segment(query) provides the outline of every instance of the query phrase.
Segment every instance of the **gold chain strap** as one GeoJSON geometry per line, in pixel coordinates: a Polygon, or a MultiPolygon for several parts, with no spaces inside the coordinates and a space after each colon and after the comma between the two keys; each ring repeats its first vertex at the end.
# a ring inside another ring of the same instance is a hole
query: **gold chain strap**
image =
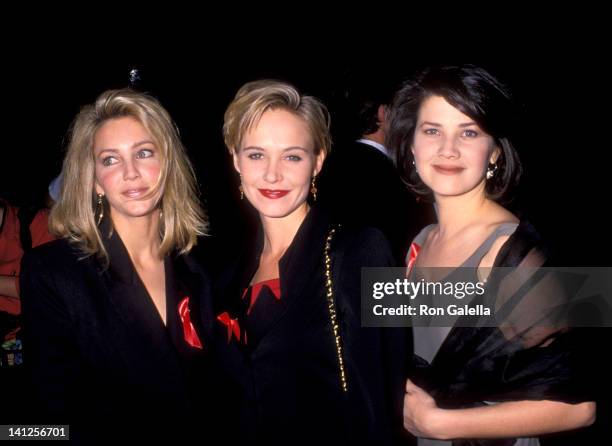
{"type": "Polygon", "coordinates": [[[341,386],[344,392],[348,391],[347,379],[345,369],[342,347],[335,303],[334,299],[332,278],[331,265],[331,258],[330,254],[331,246],[331,242],[336,231],[336,228],[331,228],[327,236],[324,252],[325,272],[325,278],[326,294],[335,343],[340,375],[341,386]]]}

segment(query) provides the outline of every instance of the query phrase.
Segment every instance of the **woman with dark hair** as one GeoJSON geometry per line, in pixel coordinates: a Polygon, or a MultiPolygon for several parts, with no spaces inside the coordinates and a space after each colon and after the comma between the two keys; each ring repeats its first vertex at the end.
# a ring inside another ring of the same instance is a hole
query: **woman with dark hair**
{"type": "MultiPolygon", "coordinates": [[[[417,194],[434,199],[439,223],[424,228],[413,241],[408,258],[409,275],[418,274],[419,267],[473,268],[475,281],[494,283],[491,267],[539,267],[546,263],[546,254],[539,236],[529,223],[520,220],[499,203],[509,199],[521,173],[521,166],[513,142],[517,122],[517,113],[507,88],[483,68],[466,65],[426,69],[413,80],[407,81],[397,93],[389,113],[387,142],[406,181],[417,194]]],[[[415,372],[407,383],[404,407],[404,426],[418,438],[420,445],[449,444],[452,439],[454,444],[502,444],[515,445],[538,444],[537,436],[586,426],[594,421],[595,404],[579,390],[567,345],[568,327],[555,329],[530,326],[518,333],[506,328],[464,328],[456,325],[452,327],[414,326],[415,372]]]]}
{"type": "Polygon", "coordinates": [[[154,97],[128,89],[106,91],[92,104],[82,108],[72,124],[69,146],[63,164],[61,194],[50,215],[50,230],[60,239],[31,250],[24,258],[21,279],[25,362],[32,375],[32,393],[37,396],[32,421],[70,424],[70,440],[107,443],[117,438],[158,438],[165,433],[174,437],[184,433],[185,420],[196,415],[194,402],[203,400],[198,383],[203,383],[205,341],[196,335],[189,309],[190,298],[198,297],[200,302],[209,302],[207,277],[187,254],[206,228],[206,220],[198,200],[194,173],[171,116],[154,97]]]}

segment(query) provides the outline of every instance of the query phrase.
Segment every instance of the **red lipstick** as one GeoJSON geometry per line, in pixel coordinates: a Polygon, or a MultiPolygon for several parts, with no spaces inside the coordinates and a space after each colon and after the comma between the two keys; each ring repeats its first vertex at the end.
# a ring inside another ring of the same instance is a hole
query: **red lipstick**
{"type": "Polygon", "coordinates": [[[280,190],[262,189],[258,189],[259,192],[265,197],[271,199],[277,199],[282,197],[289,193],[289,190],[280,190]]]}

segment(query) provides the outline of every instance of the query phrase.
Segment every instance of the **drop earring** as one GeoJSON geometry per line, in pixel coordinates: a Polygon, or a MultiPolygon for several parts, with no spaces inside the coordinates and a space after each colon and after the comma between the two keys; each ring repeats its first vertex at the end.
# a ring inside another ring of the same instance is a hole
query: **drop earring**
{"type": "Polygon", "coordinates": [[[101,222],[104,216],[104,207],[103,200],[104,196],[102,193],[98,193],[97,196],[95,212],[96,223],[98,226],[101,222]]]}
{"type": "Polygon", "coordinates": [[[497,171],[498,167],[496,163],[491,163],[493,164],[489,164],[489,165],[486,172],[486,179],[489,180],[494,176],[496,171],[497,171]]]}
{"type": "Polygon", "coordinates": [[[311,180],[311,185],[310,192],[312,193],[313,197],[313,201],[317,202],[317,191],[318,191],[316,187],[316,174],[314,174],[311,180]]]}

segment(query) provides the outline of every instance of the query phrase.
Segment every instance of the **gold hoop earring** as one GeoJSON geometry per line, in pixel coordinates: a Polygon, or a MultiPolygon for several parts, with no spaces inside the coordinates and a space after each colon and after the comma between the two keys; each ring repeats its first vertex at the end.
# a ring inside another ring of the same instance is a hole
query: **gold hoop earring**
{"type": "Polygon", "coordinates": [[[238,188],[240,193],[240,200],[244,200],[244,189],[242,185],[242,179],[241,174],[239,174],[240,182],[240,184],[238,188]]]}
{"type": "Polygon", "coordinates": [[[101,222],[104,216],[104,206],[103,202],[104,194],[98,193],[97,196],[95,212],[96,223],[98,226],[101,222]]]}

